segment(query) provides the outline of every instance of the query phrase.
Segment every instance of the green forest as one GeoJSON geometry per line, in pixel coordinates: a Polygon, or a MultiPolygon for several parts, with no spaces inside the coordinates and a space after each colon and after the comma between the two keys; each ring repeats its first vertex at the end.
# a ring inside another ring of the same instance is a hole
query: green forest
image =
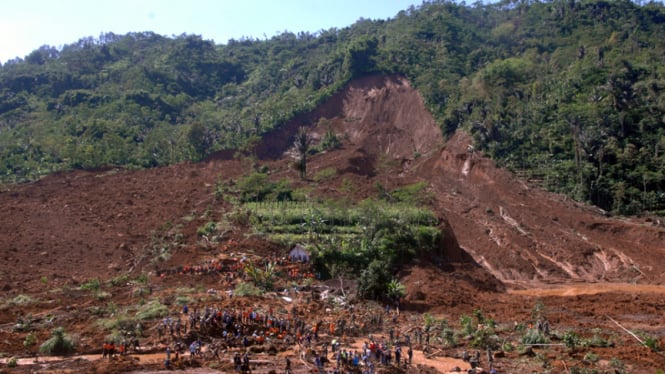
{"type": "Polygon", "coordinates": [[[270,130],[319,105],[353,78],[376,74],[398,74],[407,77],[420,92],[446,137],[461,128],[473,135],[477,149],[496,160],[498,164],[556,191],[616,214],[665,213],[665,43],[665,7],[657,2],[555,0],[551,1],[508,0],[490,4],[429,1],[402,11],[387,20],[360,19],[349,27],[309,33],[285,32],[266,39],[243,38],[218,45],[195,34],[168,37],[146,32],[83,38],[61,48],[43,46],[21,59],[11,60],[0,67],[0,182],[9,183],[29,181],[58,170],[112,166],[139,168],[155,167],[189,160],[197,161],[221,149],[247,149],[270,130]]]}

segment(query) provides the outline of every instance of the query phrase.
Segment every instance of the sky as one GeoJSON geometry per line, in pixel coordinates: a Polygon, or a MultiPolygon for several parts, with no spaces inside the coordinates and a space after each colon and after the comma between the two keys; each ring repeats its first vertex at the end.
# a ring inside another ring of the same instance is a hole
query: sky
{"type": "Polygon", "coordinates": [[[284,31],[298,32],[302,31],[315,32],[333,27],[342,28],[350,25],[361,18],[376,20],[392,18],[401,10],[421,4],[422,0],[186,0],[114,0],[110,1],[88,0],[0,0],[0,64],[17,57],[23,58],[34,50],[44,45],[58,47],[76,42],[81,38],[90,36],[97,37],[102,33],[111,32],[121,35],[130,32],[150,31],[167,36],[176,36],[184,33],[199,35],[206,40],[214,40],[216,44],[226,44],[229,39],[239,39],[243,37],[260,38],[269,38],[284,31]]]}

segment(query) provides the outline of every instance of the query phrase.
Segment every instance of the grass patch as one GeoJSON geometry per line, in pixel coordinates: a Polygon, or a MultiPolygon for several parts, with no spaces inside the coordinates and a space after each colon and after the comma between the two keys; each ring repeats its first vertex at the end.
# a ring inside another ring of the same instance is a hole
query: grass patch
{"type": "Polygon", "coordinates": [[[14,306],[24,306],[32,304],[38,301],[32,297],[24,294],[20,294],[10,299],[4,299],[0,305],[0,309],[5,309],[14,306]]]}
{"type": "Polygon", "coordinates": [[[180,295],[175,298],[175,304],[182,306],[187,305],[192,303],[192,299],[187,296],[181,295],[180,295]]]}
{"type": "Polygon", "coordinates": [[[245,282],[242,282],[237,284],[234,290],[234,296],[259,296],[263,294],[263,291],[257,287],[253,284],[245,282]]]}
{"type": "Polygon", "coordinates": [[[120,275],[113,278],[108,281],[108,285],[115,287],[124,285],[128,283],[129,279],[129,275],[127,274],[122,274],[124,275],[120,275]]]}
{"type": "Polygon", "coordinates": [[[136,318],[139,320],[146,320],[159,318],[168,315],[168,310],[167,306],[162,304],[158,300],[154,300],[144,305],[136,312],[136,318]]]}
{"type": "Polygon", "coordinates": [[[337,170],[335,168],[329,167],[331,168],[327,168],[320,170],[314,174],[313,179],[316,182],[324,182],[331,181],[335,178],[337,174],[337,170]]]}
{"type": "Polygon", "coordinates": [[[84,283],[80,286],[80,289],[85,290],[98,291],[101,287],[101,283],[99,279],[98,278],[94,278],[84,283]]]}

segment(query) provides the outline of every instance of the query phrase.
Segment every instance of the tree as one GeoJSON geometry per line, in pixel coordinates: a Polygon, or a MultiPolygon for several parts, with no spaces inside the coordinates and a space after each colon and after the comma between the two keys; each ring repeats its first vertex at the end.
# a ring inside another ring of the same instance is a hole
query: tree
{"type": "Polygon", "coordinates": [[[359,296],[367,299],[378,300],[384,297],[389,283],[391,279],[391,276],[388,263],[384,260],[374,259],[367,267],[366,269],[361,272],[361,275],[358,281],[358,294],[359,296]]]}
{"type": "Polygon", "coordinates": [[[49,339],[40,346],[40,352],[50,354],[68,354],[74,352],[74,346],[69,336],[66,335],[63,327],[59,327],[52,330],[52,335],[50,339],[49,339]]]}
{"type": "Polygon", "coordinates": [[[300,174],[301,179],[305,179],[306,177],[307,156],[312,142],[312,138],[308,135],[306,127],[299,127],[294,143],[294,150],[295,156],[300,174]]]}
{"type": "Polygon", "coordinates": [[[406,292],[406,287],[399,281],[393,278],[386,286],[387,288],[386,292],[388,297],[393,300],[398,300],[405,296],[406,292]]]}
{"type": "Polygon", "coordinates": [[[375,37],[366,37],[352,43],[348,50],[347,54],[344,61],[344,66],[353,78],[371,72],[375,69],[378,42],[375,37]]]}
{"type": "Polygon", "coordinates": [[[212,136],[209,131],[202,123],[196,122],[191,127],[187,135],[188,139],[194,150],[198,159],[205,157],[205,156],[212,145],[212,136]]]}

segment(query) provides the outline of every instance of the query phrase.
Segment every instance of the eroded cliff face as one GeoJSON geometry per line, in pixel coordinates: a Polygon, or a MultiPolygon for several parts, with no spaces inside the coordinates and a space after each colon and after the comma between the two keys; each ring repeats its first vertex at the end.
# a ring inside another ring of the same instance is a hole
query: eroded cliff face
{"type": "MultiPolygon", "coordinates": [[[[311,170],[334,166],[342,175],[362,176],[387,185],[397,185],[423,181],[427,182],[448,239],[445,250],[447,259],[454,262],[474,261],[501,281],[518,285],[533,282],[601,281],[633,282],[637,280],[660,283],[665,281],[665,273],[660,272],[657,264],[665,253],[665,229],[655,222],[606,217],[600,210],[574,202],[561,195],[549,193],[501,168],[474,149],[471,137],[461,130],[445,141],[418,93],[404,77],[376,76],[355,80],[316,110],[291,124],[293,130],[298,123],[312,123],[310,130],[313,137],[321,139],[330,128],[344,141],[344,148],[312,160],[311,170]]],[[[267,137],[265,148],[274,149],[273,138],[267,137]]]]}
{"type": "MultiPolygon", "coordinates": [[[[355,172],[386,182],[405,183],[416,181],[426,181],[434,198],[437,211],[444,220],[443,231],[448,230],[446,252],[449,261],[462,262],[472,259],[499,280],[517,285],[533,282],[602,281],[630,282],[639,281],[662,283],[665,277],[656,264],[665,253],[665,229],[655,221],[608,218],[601,210],[574,202],[561,195],[550,193],[500,168],[473,148],[471,137],[462,130],[445,140],[416,90],[403,77],[370,77],[355,81],[321,107],[315,118],[325,118],[340,136],[348,140],[345,149],[337,158],[339,170],[355,172]]],[[[322,137],[323,126],[317,126],[312,131],[322,137]]]]}
{"type": "Polygon", "coordinates": [[[421,170],[437,191],[438,205],[446,214],[462,249],[469,253],[475,260],[502,281],[520,283],[539,281],[546,282],[587,281],[650,282],[663,283],[663,274],[655,264],[663,257],[665,232],[655,221],[609,218],[599,209],[574,202],[564,196],[547,192],[537,186],[520,179],[505,170],[497,168],[493,162],[474,151],[470,136],[459,131],[448,141],[437,157],[432,158],[421,170]]]}

